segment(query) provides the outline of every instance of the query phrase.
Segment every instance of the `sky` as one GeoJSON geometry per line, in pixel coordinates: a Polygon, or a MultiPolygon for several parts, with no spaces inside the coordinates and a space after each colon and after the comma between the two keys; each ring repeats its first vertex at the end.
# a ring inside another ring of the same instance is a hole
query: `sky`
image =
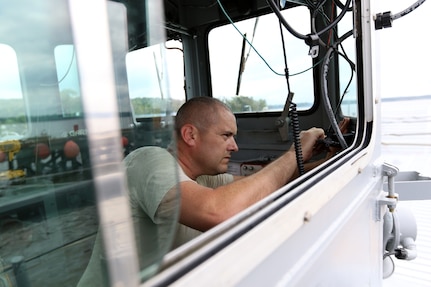
{"type": "MultiPolygon", "coordinates": [[[[412,96],[431,95],[431,82],[427,70],[431,65],[431,58],[428,54],[431,46],[431,40],[428,29],[429,25],[428,19],[431,14],[431,1],[426,1],[421,6],[405,16],[393,21],[392,27],[375,32],[379,45],[379,55],[376,60],[378,64],[380,78],[379,82],[381,89],[382,97],[393,97],[412,96]]],[[[17,71],[10,71],[16,66],[16,62],[9,65],[4,64],[8,61],[17,60],[6,52],[7,48],[3,44],[0,48],[0,59],[6,69],[0,69],[0,82],[2,91],[0,97],[20,97],[20,95],[13,92],[19,90],[10,86],[18,86],[17,77],[17,71]]],[[[413,4],[416,0],[382,0],[372,2],[380,5],[380,12],[392,11],[392,14],[397,14],[413,4]]],[[[308,67],[310,59],[305,50],[303,58],[289,59],[289,70],[294,73],[308,67]]],[[[226,77],[233,80],[232,85],[223,84],[217,86],[229,88],[227,93],[234,94],[238,72],[238,65],[235,61],[232,69],[223,68],[225,74],[231,70],[232,76],[226,77]]],[[[237,37],[238,47],[236,53],[223,52],[224,57],[232,53],[233,60],[238,61],[241,43],[240,34],[233,30],[233,36],[237,37]]],[[[180,76],[178,79],[171,78],[171,82],[177,81],[179,88],[171,91],[173,98],[183,97],[183,93],[176,95],[175,91],[182,90],[183,80],[180,76]]],[[[307,90],[303,91],[303,87],[295,84],[296,77],[291,77],[295,94],[309,94],[313,92],[307,90]]],[[[258,85],[252,88],[242,85],[241,89],[250,89],[259,92],[263,86],[266,90],[272,85],[258,85]]],[[[273,62],[269,62],[278,72],[282,72],[283,65],[277,65],[273,62]]],[[[269,61],[272,53],[265,53],[264,49],[260,50],[269,61]]],[[[245,69],[250,69],[253,60],[253,54],[245,69]]],[[[308,31],[301,31],[301,26],[293,27],[304,34],[308,31]]],[[[159,90],[159,85],[150,88],[155,91],[159,90]]],[[[273,29],[264,33],[279,33],[273,29]]],[[[264,23],[262,19],[258,26],[263,28],[264,23]]],[[[137,94],[153,94],[153,92],[141,92],[137,94]]],[[[272,77],[278,80],[284,81],[282,77],[272,77]]],[[[174,60],[168,59],[168,63],[172,64],[174,60]]],[[[181,63],[177,69],[182,70],[181,63]]],[[[153,53],[148,55],[153,59],[153,53]]],[[[216,60],[221,58],[215,55],[216,60]]],[[[142,78],[137,81],[142,83],[142,78]]],[[[224,45],[220,45],[220,51],[224,45]]],[[[287,46],[288,50],[293,46],[287,46]]],[[[267,93],[266,98],[271,97],[267,93]]],[[[217,61],[212,63],[213,67],[217,61]]],[[[292,54],[298,55],[296,52],[292,54]]],[[[224,34],[225,39],[227,34],[224,34]]]]}
{"type": "MultiPolygon", "coordinates": [[[[431,50],[431,40],[429,28],[430,27],[429,18],[431,14],[431,1],[425,1],[422,5],[410,13],[398,19],[393,21],[391,28],[384,29],[377,31],[376,35],[379,36],[380,48],[380,64],[381,90],[383,98],[393,97],[414,96],[431,95],[431,74],[429,70],[431,66],[431,57],[429,54],[431,50]]],[[[411,0],[386,0],[381,2],[381,12],[391,11],[393,15],[397,14],[417,1],[411,0]]]]}
{"type": "MultiPolygon", "coordinates": [[[[235,96],[237,87],[238,73],[243,39],[241,35],[246,34],[247,38],[253,44],[254,50],[247,43],[245,53],[247,59],[242,76],[240,95],[251,97],[265,99],[268,104],[284,104],[287,93],[287,87],[285,77],[283,76],[284,70],[283,52],[278,19],[273,15],[260,17],[254,34],[255,19],[248,20],[215,29],[209,33],[209,50],[214,97],[230,97],[235,96]]],[[[312,59],[308,54],[309,47],[301,40],[294,37],[284,29],[285,45],[288,66],[290,74],[306,70],[312,66],[312,59]]],[[[304,102],[313,100],[313,87],[309,84],[312,80],[311,69],[308,73],[293,77],[289,79],[293,91],[304,102]]],[[[284,13],[296,30],[305,35],[309,29],[308,15],[309,11],[304,7],[299,7],[284,13]]]]}
{"type": "MultiPolygon", "coordinates": [[[[431,95],[431,86],[430,75],[426,72],[428,67],[431,67],[431,58],[427,53],[430,49],[431,40],[429,34],[427,21],[431,12],[431,1],[425,1],[422,5],[408,14],[393,21],[391,28],[373,31],[377,41],[374,60],[378,68],[374,71],[377,78],[376,84],[380,89],[382,98],[431,95]]],[[[214,85],[219,89],[225,89],[226,93],[220,90],[219,94],[226,94],[234,92],[238,73],[238,53],[232,53],[240,50],[241,40],[239,34],[230,26],[225,29],[234,31],[229,34],[225,31],[220,39],[230,43],[224,47],[217,47],[216,51],[212,51],[210,41],[210,55],[217,52],[211,64],[212,72],[222,70],[222,85],[214,85]],[[233,48],[232,43],[237,43],[238,48],[233,48]],[[227,62],[222,60],[231,55],[227,62]],[[227,68],[231,64],[233,68],[227,68]],[[220,67],[216,67],[217,63],[220,67]]],[[[416,2],[416,0],[383,0],[381,1],[372,1],[372,5],[379,4],[375,12],[383,12],[390,11],[394,15],[406,9],[416,2]]],[[[241,90],[245,93],[247,88],[259,94],[265,95],[266,101],[271,101],[271,93],[275,99],[280,99],[280,92],[269,93],[265,94],[262,90],[268,91],[276,85],[259,84],[259,79],[253,79],[247,86],[243,84],[241,90]]],[[[308,68],[310,59],[306,51],[302,53],[293,52],[294,58],[288,60],[289,68],[292,73],[304,69],[303,62],[308,68]]],[[[312,91],[304,89],[305,87],[295,83],[296,77],[290,77],[291,85],[296,97],[312,97],[312,91]]],[[[269,53],[255,40],[254,44],[259,51],[278,72],[282,72],[282,66],[271,60],[275,52],[269,53]]],[[[265,36],[278,33],[277,29],[267,27],[261,18],[258,28],[264,29],[265,36]]],[[[253,57],[257,58],[256,54],[252,51],[243,76],[246,77],[247,70],[253,70],[253,57]]],[[[286,18],[293,24],[305,17],[295,12],[286,18]],[[300,17],[295,20],[295,16],[300,17]]],[[[261,80],[268,69],[262,64],[258,73],[252,71],[252,75],[259,75],[261,80]]],[[[242,33],[247,32],[248,39],[252,33],[252,25],[247,29],[238,25],[242,33]]],[[[292,51],[292,41],[288,40],[287,50],[288,54],[292,51]]],[[[308,32],[300,30],[305,25],[296,25],[295,29],[304,34],[308,32]]],[[[298,41],[300,46],[304,46],[303,41],[298,41]]],[[[213,84],[217,83],[213,74],[213,84]]],[[[258,58],[256,62],[262,62],[258,58]]],[[[276,46],[277,50],[282,50],[276,46]]]]}

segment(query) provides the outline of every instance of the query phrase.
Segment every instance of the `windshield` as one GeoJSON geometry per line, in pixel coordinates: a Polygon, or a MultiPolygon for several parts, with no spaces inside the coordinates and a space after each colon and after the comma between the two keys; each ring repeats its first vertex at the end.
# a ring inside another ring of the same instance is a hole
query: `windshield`
{"type": "MultiPolygon", "coordinates": [[[[285,73],[286,66],[284,56],[285,51],[291,89],[295,93],[294,100],[300,109],[304,110],[312,107],[315,101],[313,88],[312,59],[309,55],[309,47],[301,40],[294,37],[284,29],[281,37],[279,20],[274,14],[270,14],[213,29],[209,35],[209,50],[211,65],[211,72],[214,96],[228,102],[235,112],[264,111],[279,111],[283,110],[288,91],[285,73]]],[[[310,28],[310,16],[307,7],[298,7],[282,12],[289,19],[294,19],[295,27],[306,33],[310,28]]]]}
{"type": "MultiPolygon", "coordinates": [[[[34,1],[29,0],[13,2],[0,0],[0,100],[0,282],[14,282],[22,286],[59,286],[75,286],[83,283],[86,269],[99,274],[97,282],[107,284],[110,280],[106,273],[108,267],[102,246],[109,246],[109,241],[103,240],[102,231],[111,231],[121,227],[121,234],[126,237],[121,220],[117,226],[108,217],[109,228],[103,228],[100,216],[103,212],[102,199],[113,199],[110,215],[119,218],[130,213],[130,206],[118,186],[123,187],[121,182],[105,183],[112,179],[110,168],[101,167],[98,162],[113,154],[122,159],[141,147],[148,146],[166,147],[171,143],[173,126],[172,113],[184,100],[184,93],[176,96],[176,101],[172,101],[167,76],[164,33],[156,23],[161,16],[155,12],[157,5],[142,1],[132,5],[108,1],[107,10],[111,47],[95,44],[95,53],[86,61],[81,61],[90,50],[77,44],[76,40],[88,36],[94,41],[99,41],[103,31],[78,31],[77,26],[93,16],[94,27],[104,28],[102,20],[97,17],[103,10],[103,2],[78,11],[78,23],[73,23],[71,9],[75,5],[64,0],[34,1]],[[105,65],[98,60],[97,51],[111,51],[114,79],[110,83],[103,71],[95,76],[88,72],[105,65]],[[109,109],[110,95],[104,93],[106,86],[114,86],[114,105],[109,109]],[[113,115],[115,126],[111,126],[107,115],[99,111],[107,111],[113,115]],[[141,16],[148,9],[152,11],[147,24],[141,16]],[[109,131],[109,135],[104,134],[95,146],[94,138],[100,137],[98,131],[109,131]],[[113,134],[119,146],[110,146],[108,140],[113,134]],[[89,98],[101,99],[95,105],[88,106],[89,98]],[[100,170],[107,173],[102,181],[100,170]],[[146,119],[141,122],[135,115],[146,119]]],[[[178,192],[174,188],[170,198],[171,204],[163,213],[163,228],[144,229],[145,225],[140,223],[134,226],[140,261],[141,280],[156,272],[163,256],[171,249],[178,213],[178,192]],[[165,244],[159,244],[160,238],[164,239],[165,244]]],[[[176,165],[170,160],[166,164],[172,171],[172,187],[176,184],[176,165]]],[[[121,162],[114,165],[122,173],[121,162]]],[[[133,213],[135,219],[143,215],[133,213]]]]}

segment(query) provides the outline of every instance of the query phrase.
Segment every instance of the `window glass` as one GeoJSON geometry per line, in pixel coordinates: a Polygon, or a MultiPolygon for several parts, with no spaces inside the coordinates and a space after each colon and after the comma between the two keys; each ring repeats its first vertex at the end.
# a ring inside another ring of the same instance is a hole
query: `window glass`
{"type": "Polygon", "coordinates": [[[27,131],[27,122],[24,99],[22,91],[16,54],[12,47],[4,44],[0,44],[0,140],[2,141],[19,139],[23,137],[27,131]]]}
{"type": "Polygon", "coordinates": [[[126,60],[130,98],[135,117],[141,118],[164,115],[168,112],[176,112],[185,100],[183,59],[182,44],[178,41],[171,40],[166,43],[158,44],[127,53],[126,60]],[[169,73],[165,69],[167,62],[169,66],[169,73]]]}
{"type": "Polygon", "coordinates": [[[68,117],[81,116],[83,111],[82,108],[81,99],[75,53],[73,45],[61,45],[56,47],[54,51],[58,83],[63,117],[68,117]]]}
{"type": "MultiPolygon", "coordinates": [[[[170,188],[176,185],[177,177],[177,165],[174,158],[165,149],[171,144],[173,135],[173,117],[175,113],[185,100],[183,60],[182,46],[179,41],[166,41],[160,37],[150,38],[151,31],[155,29],[158,36],[165,34],[156,30],[161,27],[158,23],[154,24],[149,21],[143,26],[141,13],[139,9],[143,8],[142,3],[137,2],[126,6],[130,9],[123,15],[128,18],[135,13],[139,14],[135,21],[129,18],[126,22],[129,28],[123,32],[118,30],[125,26],[113,27],[122,20],[111,23],[111,31],[115,31],[112,36],[118,38],[118,34],[125,33],[129,49],[118,60],[119,54],[114,55],[114,60],[116,71],[117,88],[120,98],[124,89],[120,81],[126,74],[127,96],[134,116],[132,143],[127,146],[132,148],[124,160],[130,199],[140,271],[140,279],[146,280],[157,272],[164,255],[178,244],[174,239],[178,230],[179,198],[178,190],[170,188]],[[124,61],[124,65],[118,63],[124,61]],[[144,26],[145,31],[141,31],[144,26]]],[[[122,41],[112,41],[113,51],[121,50],[122,41]]],[[[113,16],[118,17],[119,11],[110,9],[110,20],[113,16]]],[[[98,270],[93,263],[87,271],[98,270]]],[[[147,9],[155,8],[144,1],[147,9]]],[[[151,13],[157,18],[157,13],[151,13]]]]}
{"type": "MultiPolygon", "coordinates": [[[[94,282],[107,285],[107,269],[103,246],[108,243],[101,238],[97,205],[99,199],[96,195],[90,151],[118,152],[105,143],[90,147],[90,135],[87,129],[84,108],[84,96],[90,96],[81,91],[80,80],[98,85],[99,78],[81,78],[94,63],[78,63],[79,50],[74,42],[82,32],[72,33],[69,10],[71,1],[52,0],[40,1],[24,0],[17,2],[0,0],[0,71],[0,282],[15,286],[74,286],[88,278],[91,283],[85,286],[95,286],[94,282]]],[[[121,159],[142,146],[153,145],[167,147],[172,140],[173,114],[185,100],[183,62],[180,42],[172,42],[147,48],[146,29],[162,27],[159,23],[143,23],[146,8],[150,9],[153,16],[155,2],[138,1],[131,4],[128,0],[127,5],[116,2],[108,2],[108,13],[115,83],[101,83],[115,86],[119,108],[108,106],[108,113],[117,110],[123,150],[119,150],[121,159]],[[145,120],[134,121],[130,104],[135,108],[134,114],[145,120]],[[134,44],[142,49],[128,53],[128,49],[136,48],[134,44]]],[[[165,200],[169,203],[155,217],[156,224],[147,216],[135,234],[139,252],[141,278],[147,278],[156,272],[163,257],[172,247],[179,207],[178,194],[175,189],[165,200]]],[[[170,173],[170,187],[177,184],[177,166],[173,157],[168,155],[168,160],[154,160],[170,173]]],[[[106,163],[107,176],[99,180],[106,186],[111,174],[109,157],[100,156],[106,163]]],[[[135,209],[132,214],[137,218],[143,218],[144,211],[135,209]]],[[[138,167],[134,179],[142,179],[142,170],[138,167]]],[[[153,167],[145,161],[140,162],[150,171],[153,167]]],[[[105,194],[117,198],[117,194],[107,190],[105,194]]],[[[86,35],[100,39],[98,34],[86,35]]],[[[108,49],[102,45],[94,49],[108,49]]],[[[92,116],[106,116],[100,113],[92,116]]],[[[166,182],[166,176],[160,180],[166,182]]]]}
{"type": "Polygon", "coordinates": [[[88,144],[80,99],[80,94],[68,9],[68,2],[55,0],[13,2],[0,0],[0,38],[5,44],[0,44],[0,229],[0,286],[76,286],[89,260],[98,224],[88,144]]]}
{"type": "MultiPolygon", "coordinates": [[[[357,117],[357,89],[356,74],[354,70],[356,62],[355,43],[353,36],[349,36],[342,44],[343,56],[339,56],[339,65],[340,91],[341,103],[340,107],[343,115],[353,117],[357,117]]],[[[347,11],[347,14],[343,17],[338,26],[338,33],[339,37],[352,30],[352,13],[347,11]]]]}
{"type": "MultiPolygon", "coordinates": [[[[242,21],[213,29],[209,35],[209,49],[211,69],[213,96],[229,103],[235,112],[282,110],[284,106],[288,92],[286,80],[284,73],[285,68],[282,43],[278,18],[271,14],[257,18],[242,21]],[[248,40],[243,48],[243,34],[248,40]],[[241,57],[243,60],[243,64],[240,70],[241,57]]],[[[308,55],[309,48],[304,41],[294,37],[283,28],[283,35],[285,43],[287,62],[291,92],[295,94],[293,100],[297,105],[299,109],[308,109],[314,104],[314,97],[312,71],[312,58],[308,55]]],[[[297,7],[282,12],[285,17],[293,28],[302,34],[308,34],[310,30],[310,21],[309,10],[304,7],[297,7]]]]}

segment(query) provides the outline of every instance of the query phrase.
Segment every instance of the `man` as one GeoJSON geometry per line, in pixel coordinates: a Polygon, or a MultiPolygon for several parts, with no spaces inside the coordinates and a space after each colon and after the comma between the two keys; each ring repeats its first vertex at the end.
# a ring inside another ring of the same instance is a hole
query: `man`
{"type": "MultiPolygon", "coordinates": [[[[205,231],[245,209],[286,184],[292,177],[296,170],[296,157],[293,147],[276,160],[260,171],[247,177],[235,177],[226,173],[232,152],[239,151],[234,137],[237,133],[236,118],[229,108],[220,101],[209,97],[198,97],[190,100],[179,109],[175,122],[176,144],[176,159],[178,163],[180,199],[181,201],[178,222],[186,230],[176,236],[176,245],[182,244],[199,233],[189,231],[205,231]]],[[[167,199],[169,194],[176,193],[178,189],[173,162],[175,153],[172,149],[168,151],[157,147],[145,147],[132,153],[125,160],[131,197],[133,213],[144,217],[142,210],[155,223],[159,212],[163,211],[163,201],[167,199]],[[141,169],[135,167],[145,160],[147,164],[141,169]],[[162,183],[153,183],[156,178],[161,179],[162,183]],[[138,160],[133,158],[139,154],[143,156],[138,160]]],[[[311,158],[316,141],[324,137],[323,129],[313,128],[301,133],[302,151],[305,162],[311,158]]]]}
{"type": "MultiPolygon", "coordinates": [[[[236,118],[229,108],[219,100],[208,97],[198,97],[188,101],[178,110],[175,121],[176,148],[165,149],[158,147],[143,147],[132,152],[124,160],[126,171],[133,219],[141,269],[156,270],[158,262],[166,252],[182,244],[240,212],[283,186],[294,176],[296,169],[296,157],[294,149],[290,148],[287,152],[255,174],[244,177],[234,176],[226,173],[232,152],[239,151],[234,137],[237,133],[236,118]]],[[[312,157],[316,141],[324,137],[324,130],[316,128],[312,128],[301,133],[301,142],[304,162],[312,157]]],[[[102,253],[98,238],[88,269],[80,282],[95,282],[99,267],[91,267],[97,259],[96,253],[102,253]]]]}

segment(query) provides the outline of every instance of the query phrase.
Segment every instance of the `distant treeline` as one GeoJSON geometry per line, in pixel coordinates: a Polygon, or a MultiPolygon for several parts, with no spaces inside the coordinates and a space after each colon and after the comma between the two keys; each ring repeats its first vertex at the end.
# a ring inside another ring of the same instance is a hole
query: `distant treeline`
{"type": "MultiPolygon", "coordinates": [[[[172,112],[176,112],[180,107],[183,104],[184,100],[179,100],[175,99],[165,100],[158,98],[144,98],[137,98],[131,99],[132,106],[134,110],[135,115],[161,114],[166,113],[170,108],[172,112]]],[[[267,105],[265,100],[255,100],[249,97],[239,96],[229,99],[222,99],[222,101],[230,107],[234,112],[255,111],[262,111],[267,105]]]]}
{"type": "Polygon", "coordinates": [[[131,102],[135,115],[161,114],[168,112],[177,111],[184,101],[183,100],[171,99],[152,98],[148,98],[142,97],[144,98],[135,98],[131,99],[131,102]]]}
{"type": "Polygon", "coordinates": [[[24,103],[25,102],[21,99],[0,99],[0,125],[9,124],[22,123],[26,123],[27,119],[26,118],[24,103]]]}
{"type": "Polygon", "coordinates": [[[396,97],[382,98],[382,101],[385,102],[401,101],[410,100],[426,100],[431,99],[431,95],[424,95],[422,96],[408,96],[396,97]]]}
{"type": "MultiPolygon", "coordinates": [[[[169,112],[176,112],[185,100],[172,99],[150,98],[143,97],[131,99],[131,103],[134,110],[135,115],[163,114],[169,112]]],[[[0,99],[0,124],[17,123],[25,123],[27,120],[26,110],[23,99],[0,99]]],[[[253,98],[241,96],[231,98],[221,100],[224,102],[235,112],[254,111],[262,111],[266,109],[282,109],[282,106],[268,106],[265,100],[254,100],[253,98]]],[[[62,93],[62,104],[66,106],[70,105],[70,110],[76,112],[80,110],[80,97],[73,96],[69,96],[68,93],[62,93]]],[[[413,100],[424,100],[431,99],[431,95],[425,95],[423,96],[409,96],[382,98],[382,102],[387,102],[413,100]]],[[[297,103],[300,109],[302,105],[306,106],[310,106],[310,103],[297,103]]],[[[69,110],[68,107],[63,107],[63,117],[65,112],[69,110]]],[[[350,101],[344,101],[343,104],[349,104],[350,101]]],[[[356,104],[356,100],[352,100],[352,104],[356,104]]]]}

